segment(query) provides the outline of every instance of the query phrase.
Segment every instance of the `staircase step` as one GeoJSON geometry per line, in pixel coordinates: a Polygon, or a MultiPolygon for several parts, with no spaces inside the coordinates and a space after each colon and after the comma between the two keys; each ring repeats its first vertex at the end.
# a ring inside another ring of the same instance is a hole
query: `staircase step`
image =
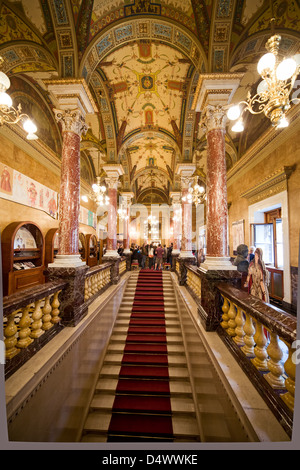
{"type": "MultiPolygon", "coordinates": [[[[139,271],[132,274],[127,284],[96,386],[85,425],[81,442],[123,442],[153,439],[164,442],[175,439],[179,442],[198,441],[199,432],[195,412],[195,408],[186,359],[181,327],[170,273],[162,272],[139,271]]],[[[197,381],[210,374],[204,359],[200,362],[205,368],[205,372],[200,370],[197,374],[197,381]]],[[[202,384],[199,384],[199,399],[203,398],[200,411],[204,410],[207,396],[201,393],[202,384]]],[[[195,352],[201,356],[202,349],[195,342],[195,352]]],[[[213,402],[209,402],[208,411],[213,410],[213,402]]]]}

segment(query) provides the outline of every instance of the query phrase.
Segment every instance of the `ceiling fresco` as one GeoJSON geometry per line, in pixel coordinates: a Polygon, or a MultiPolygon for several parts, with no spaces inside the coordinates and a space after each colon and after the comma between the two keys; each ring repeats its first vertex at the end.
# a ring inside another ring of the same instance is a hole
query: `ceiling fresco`
{"type": "MultiPolygon", "coordinates": [[[[18,84],[19,90],[32,87],[32,95],[42,100],[36,108],[44,110],[46,116],[51,115],[53,107],[44,82],[48,79],[84,78],[100,112],[85,117],[90,129],[82,141],[83,176],[88,183],[103,173],[102,166],[106,163],[122,163],[124,170],[121,190],[134,191],[137,201],[150,201],[153,194],[159,199],[180,187],[175,170],[177,162],[195,162],[198,176],[205,182],[206,162],[206,142],[199,125],[201,113],[193,111],[192,106],[200,74],[207,73],[243,72],[243,77],[234,99],[244,99],[249,91],[255,89],[259,79],[255,65],[259,57],[265,53],[265,44],[270,35],[271,4],[268,0],[11,0],[0,0],[0,55],[4,58],[3,71],[17,79],[11,85],[18,84]]],[[[282,56],[299,52],[300,19],[300,6],[297,0],[272,0],[277,30],[282,36],[282,56]]],[[[226,151],[227,169],[231,168],[269,123],[253,120],[253,131],[239,137],[228,129],[226,137],[226,151]]],[[[56,144],[49,138],[44,140],[49,149],[60,157],[61,139],[56,144]]],[[[58,126],[51,119],[51,136],[58,134],[58,126]]],[[[45,124],[42,130],[46,136],[45,124]]],[[[36,100],[30,106],[35,106],[36,100]]]]}

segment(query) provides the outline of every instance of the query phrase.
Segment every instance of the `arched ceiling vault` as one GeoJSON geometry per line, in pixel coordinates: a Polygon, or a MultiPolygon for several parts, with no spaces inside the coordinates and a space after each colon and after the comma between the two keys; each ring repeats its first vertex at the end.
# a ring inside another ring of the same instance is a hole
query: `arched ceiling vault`
{"type": "MultiPolygon", "coordinates": [[[[98,113],[86,117],[90,132],[82,139],[81,147],[85,168],[82,173],[93,177],[100,173],[103,163],[119,162],[123,164],[122,190],[134,191],[137,199],[146,199],[154,188],[157,194],[181,188],[175,170],[177,161],[194,162],[201,178],[205,180],[205,143],[198,127],[200,116],[191,108],[200,73],[218,74],[232,72],[243,72],[244,76],[235,98],[244,99],[249,89],[254,89],[259,79],[256,69],[256,61],[265,51],[265,43],[270,35],[271,6],[269,0],[33,0],[0,0],[0,55],[4,58],[3,69],[10,77],[14,76],[18,89],[11,90],[16,98],[31,86],[34,96],[39,96],[41,103],[40,109],[51,115],[51,104],[44,81],[48,79],[84,78],[98,108],[98,113]]],[[[299,51],[299,2],[295,0],[273,0],[273,8],[276,19],[276,30],[283,36],[281,55],[288,55],[299,51]]],[[[256,135],[238,136],[229,132],[226,139],[227,166],[232,166],[268,123],[261,127],[256,119],[254,128],[256,135]]],[[[55,154],[59,152],[61,141],[56,146],[58,128],[53,119],[48,119],[50,129],[44,129],[45,142],[55,154]]],[[[28,107],[37,105],[28,98],[28,107]]]]}

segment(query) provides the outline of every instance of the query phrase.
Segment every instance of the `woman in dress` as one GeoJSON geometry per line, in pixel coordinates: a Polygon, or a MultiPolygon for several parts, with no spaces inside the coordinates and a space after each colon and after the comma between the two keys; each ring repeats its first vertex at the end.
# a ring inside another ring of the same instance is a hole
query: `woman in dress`
{"type": "Polygon", "coordinates": [[[248,287],[248,292],[252,295],[268,303],[269,303],[269,295],[267,285],[267,281],[268,275],[263,259],[263,253],[261,248],[256,248],[254,255],[255,255],[249,266],[247,280],[244,287],[248,287]]]}

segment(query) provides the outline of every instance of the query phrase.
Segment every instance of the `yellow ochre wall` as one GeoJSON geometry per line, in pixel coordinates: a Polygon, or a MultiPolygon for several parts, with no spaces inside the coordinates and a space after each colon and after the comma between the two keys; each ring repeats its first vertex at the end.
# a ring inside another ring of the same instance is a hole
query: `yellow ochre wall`
{"type": "MultiPolygon", "coordinates": [[[[40,162],[26,153],[11,141],[2,136],[0,138],[0,162],[16,170],[55,191],[59,193],[60,179],[60,175],[52,171],[42,164],[42,157],[40,162]]],[[[46,213],[40,210],[4,199],[0,198],[0,231],[2,232],[5,227],[12,222],[21,221],[30,221],[34,222],[38,225],[45,237],[49,229],[58,227],[59,221],[46,213]]],[[[94,228],[84,224],[80,224],[80,231],[85,234],[89,233],[96,234],[94,228]]],[[[92,211],[95,210],[92,203],[85,203],[81,201],[81,205],[92,211]]]]}
{"type": "Polygon", "coordinates": [[[286,166],[295,166],[295,169],[288,180],[288,196],[290,263],[291,266],[298,267],[300,223],[300,142],[299,138],[300,124],[294,128],[294,131],[285,139],[278,139],[275,148],[272,148],[270,152],[266,151],[263,158],[246,171],[241,170],[231,179],[229,171],[228,186],[228,201],[231,202],[229,213],[229,237],[230,255],[233,256],[232,246],[233,246],[231,226],[233,222],[243,219],[245,220],[245,244],[250,246],[251,242],[250,237],[250,226],[248,212],[249,203],[247,199],[241,196],[241,194],[253,187],[276,171],[286,166]]]}

